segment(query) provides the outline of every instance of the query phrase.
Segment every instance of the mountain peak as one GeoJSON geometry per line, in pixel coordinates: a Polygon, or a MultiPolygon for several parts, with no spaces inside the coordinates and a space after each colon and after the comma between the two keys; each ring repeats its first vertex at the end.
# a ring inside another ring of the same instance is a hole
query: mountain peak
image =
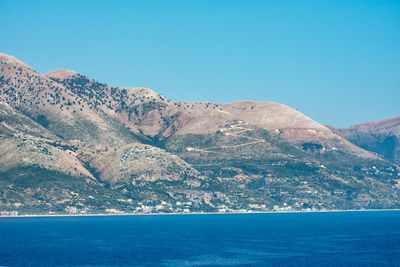
{"type": "Polygon", "coordinates": [[[355,129],[362,132],[386,133],[390,133],[400,135],[400,116],[396,116],[391,118],[373,122],[366,122],[354,125],[355,126],[349,127],[355,129]]]}
{"type": "Polygon", "coordinates": [[[0,62],[1,64],[14,65],[21,65],[30,69],[33,69],[28,65],[26,64],[14,57],[6,54],[4,53],[0,53],[0,62]]]}
{"type": "MultiPolygon", "coordinates": [[[[0,54],[0,102],[0,119],[0,209],[17,209],[16,203],[21,203],[21,211],[61,212],[73,206],[89,212],[105,212],[111,208],[129,212],[184,212],[183,208],[193,211],[214,211],[229,210],[268,211],[279,205],[299,210],[322,209],[399,208],[399,167],[393,163],[350,143],[309,117],[286,105],[267,101],[256,102],[245,100],[227,104],[208,102],[177,102],[170,100],[147,88],[122,88],[101,83],[70,70],[62,69],[43,75],[11,56],[0,54]]],[[[383,145],[373,151],[376,146],[364,146],[372,151],[380,152],[389,159],[399,160],[398,137],[382,135],[371,141],[383,145]]],[[[391,119],[384,127],[395,126],[398,119],[391,119]]]]}
{"type": "Polygon", "coordinates": [[[62,79],[62,80],[70,78],[78,74],[77,72],[71,70],[65,69],[58,69],[60,70],[55,70],[50,72],[46,74],[45,75],[50,78],[62,79]]]}

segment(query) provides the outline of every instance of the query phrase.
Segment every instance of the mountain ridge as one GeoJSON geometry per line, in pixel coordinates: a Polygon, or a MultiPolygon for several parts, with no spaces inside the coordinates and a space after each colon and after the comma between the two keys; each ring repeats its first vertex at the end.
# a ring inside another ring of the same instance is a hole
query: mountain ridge
{"type": "Polygon", "coordinates": [[[0,206],[9,209],[17,207],[20,211],[65,212],[73,206],[84,212],[120,210],[124,212],[165,212],[243,210],[272,210],[274,206],[284,208],[285,204],[295,210],[312,209],[386,208],[398,207],[400,171],[397,165],[351,143],[328,128],[286,105],[265,101],[255,102],[246,100],[225,104],[206,102],[172,101],[148,88],[121,88],[98,82],[76,72],[63,69],[41,74],[29,66],[12,57],[0,53],[0,132],[0,147],[8,148],[0,161],[0,186],[4,192],[0,200],[0,206]]]}
{"type": "Polygon", "coordinates": [[[375,152],[384,157],[397,162],[400,162],[400,116],[393,117],[383,120],[371,122],[366,122],[354,125],[348,128],[336,128],[332,127],[333,131],[334,131],[354,144],[367,150],[375,152]]]}
{"type": "MultiPolygon", "coordinates": [[[[249,123],[260,125],[267,130],[276,132],[286,139],[296,144],[300,144],[306,142],[310,142],[313,138],[318,138],[320,142],[327,142],[325,136],[330,135],[328,139],[335,140],[334,143],[342,148],[362,156],[373,158],[377,156],[365,151],[361,150],[345,140],[331,132],[329,128],[312,120],[294,109],[282,104],[265,101],[256,102],[252,101],[241,101],[225,104],[206,102],[171,101],[151,90],[146,88],[126,88],[110,87],[115,90],[130,90],[134,96],[142,102],[147,104],[146,108],[150,108],[150,112],[144,112],[146,116],[137,116],[140,120],[133,121],[139,131],[146,135],[168,137],[173,134],[197,134],[215,132],[227,122],[232,119],[243,120],[249,123]],[[166,115],[154,109],[161,106],[165,111],[166,115]],[[173,115],[175,119],[170,119],[173,115]],[[203,126],[207,123],[207,127],[203,126]]],[[[101,107],[103,111],[109,115],[114,117],[128,127],[132,127],[132,121],[128,122],[131,112],[143,112],[143,109],[136,109],[137,102],[132,103],[128,103],[123,107],[119,107],[122,114],[118,115],[114,111],[106,107],[101,107]],[[127,114],[123,115],[125,109],[127,114]]],[[[76,84],[76,80],[61,79],[65,86],[69,87],[73,90],[78,90],[70,84],[76,84]]],[[[80,78],[84,77],[86,84],[97,84],[105,88],[105,85],[90,79],[80,74],[80,78]]],[[[332,149],[334,144],[328,142],[326,149],[332,149]]]]}

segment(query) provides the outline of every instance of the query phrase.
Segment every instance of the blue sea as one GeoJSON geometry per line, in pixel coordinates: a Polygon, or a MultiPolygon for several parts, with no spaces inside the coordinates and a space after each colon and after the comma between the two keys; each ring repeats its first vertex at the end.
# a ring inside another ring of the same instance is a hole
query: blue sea
{"type": "Polygon", "coordinates": [[[369,211],[365,212],[251,214],[199,215],[157,215],[135,216],[56,217],[16,218],[0,218],[0,266],[19,266],[23,265],[40,266],[108,266],[112,265],[123,266],[400,266],[400,211],[369,211]]]}

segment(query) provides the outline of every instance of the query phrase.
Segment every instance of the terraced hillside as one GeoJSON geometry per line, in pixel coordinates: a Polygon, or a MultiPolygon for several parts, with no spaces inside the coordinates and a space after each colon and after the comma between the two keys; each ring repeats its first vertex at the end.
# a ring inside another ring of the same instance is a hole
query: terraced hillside
{"type": "Polygon", "coordinates": [[[70,70],[57,70],[44,75],[11,56],[0,53],[0,209],[42,213],[55,212],[147,212],[242,211],[289,210],[369,208],[394,208],[400,206],[399,195],[400,169],[396,164],[351,143],[324,126],[289,107],[278,103],[243,101],[227,104],[196,102],[174,102],[146,88],[122,88],[103,84],[70,70]]]}

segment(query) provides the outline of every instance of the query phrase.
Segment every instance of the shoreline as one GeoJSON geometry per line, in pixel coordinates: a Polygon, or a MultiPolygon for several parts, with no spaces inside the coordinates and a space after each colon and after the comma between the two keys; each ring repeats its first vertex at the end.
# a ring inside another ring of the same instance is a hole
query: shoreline
{"type": "Polygon", "coordinates": [[[91,217],[114,216],[146,216],[179,215],[224,215],[247,214],[273,214],[308,213],[329,213],[352,212],[375,212],[396,211],[400,211],[400,209],[361,209],[363,210],[355,209],[349,210],[333,210],[299,211],[268,211],[236,212],[200,212],[178,213],[135,213],[113,214],[108,213],[88,214],[37,214],[15,215],[0,215],[0,218],[16,218],[55,217],[91,217]]]}

